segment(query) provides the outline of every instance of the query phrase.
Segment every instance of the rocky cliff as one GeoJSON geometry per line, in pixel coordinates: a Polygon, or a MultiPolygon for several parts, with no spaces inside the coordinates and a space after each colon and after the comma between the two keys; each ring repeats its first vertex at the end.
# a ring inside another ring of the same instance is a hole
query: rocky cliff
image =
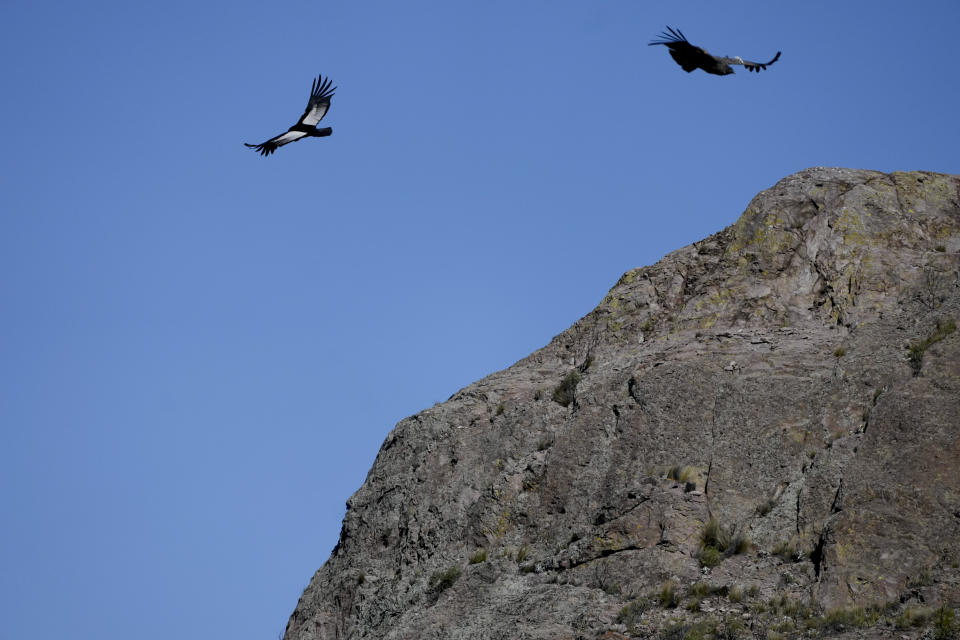
{"type": "Polygon", "coordinates": [[[947,638],[956,631],[960,601],[960,332],[960,176],[815,168],[790,176],[755,197],[734,226],[622,276],[598,307],[535,354],[456,393],[447,401],[401,421],[388,436],[364,484],[349,501],[338,546],[306,588],[287,626],[286,640],[472,638],[779,638],[813,634],[947,638]]]}

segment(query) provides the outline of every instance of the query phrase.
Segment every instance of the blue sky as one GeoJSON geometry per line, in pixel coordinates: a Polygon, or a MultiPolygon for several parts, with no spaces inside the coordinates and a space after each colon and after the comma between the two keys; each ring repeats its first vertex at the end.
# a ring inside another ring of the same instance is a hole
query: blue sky
{"type": "Polygon", "coordinates": [[[955,42],[960,13],[957,2],[811,2],[463,1],[78,3],[6,0],[0,7],[2,69],[0,193],[0,638],[276,638],[307,582],[335,545],[345,500],[361,485],[383,439],[395,423],[534,351],[591,309],[624,272],[732,224],[754,194],[789,174],[813,165],[960,173],[960,101],[955,42]],[[781,61],[763,73],[719,77],[683,72],[661,47],[646,46],[668,23],[711,52],[765,61],[782,49],[781,61]],[[332,137],[300,141],[265,159],[242,146],[280,133],[297,120],[318,72],[339,86],[326,120],[332,137]]]}

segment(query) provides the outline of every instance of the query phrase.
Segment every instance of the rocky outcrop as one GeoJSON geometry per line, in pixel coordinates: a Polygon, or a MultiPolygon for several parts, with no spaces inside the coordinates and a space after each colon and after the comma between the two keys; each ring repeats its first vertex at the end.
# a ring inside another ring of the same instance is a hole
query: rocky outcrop
{"type": "Polygon", "coordinates": [[[909,636],[950,628],[949,616],[960,601],[960,334],[953,331],[960,316],[960,176],[815,168],[790,176],[754,198],[735,225],[623,276],[594,310],[533,355],[456,393],[447,401],[401,421],[389,434],[363,486],[350,498],[338,545],[304,592],[287,626],[286,640],[473,638],[577,638],[786,636],[817,632],[909,636]]]}

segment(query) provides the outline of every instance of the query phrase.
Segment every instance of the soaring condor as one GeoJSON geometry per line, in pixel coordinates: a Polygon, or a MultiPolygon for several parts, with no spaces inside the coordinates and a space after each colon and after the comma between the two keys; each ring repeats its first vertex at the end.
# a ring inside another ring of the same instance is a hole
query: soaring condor
{"type": "Polygon", "coordinates": [[[261,144],[253,144],[243,143],[248,147],[254,149],[264,156],[268,156],[282,146],[306,137],[323,137],[331,135],[332,127],[319,128],[315,127],[324,117],[330,106],[330,99],[334,94],[336,87],[331,87],[331,81],[320,76],[313,81],[311,92],[306,109],[296,124],[292,126],[285,132],[272,138],[261,144]]]}
{"type": "Polygon", "coordinates": [[[769,62],[761,63],[746,61],[739,57],[723,57],[713,56],[703,49],[693,45],[689,42],[679,29],[674,29],[668,26],[668,32],[662,32],[657,40],[651,41],[649,45],[664,45],[668,47],[671,57],[688,73],[698,68],[708,73],[722,76],[735,73],[730,65],[742,65],[749,71],[759,72],[778,60],[781,54],[780,50],[769,62]]]}

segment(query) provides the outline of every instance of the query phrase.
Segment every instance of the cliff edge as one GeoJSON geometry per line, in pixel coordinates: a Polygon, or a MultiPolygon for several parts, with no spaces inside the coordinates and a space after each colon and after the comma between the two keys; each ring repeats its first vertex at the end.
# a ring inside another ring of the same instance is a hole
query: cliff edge
{"type": "Polygon", "coordinates": [[[786,178],[754,198],[736,224],[624,275],[593,311],[523,361],[456,392],[449,400],[401,421],[387,437],[363,486],[350,498],[338,545],[303,593],[286,629],[286,640],[476,638],[785,638],[812,634],[869,637],[948,637],[958,629],[955,609],[960,606],[960,332],[960,176],[813,168],[786,178]]]}

